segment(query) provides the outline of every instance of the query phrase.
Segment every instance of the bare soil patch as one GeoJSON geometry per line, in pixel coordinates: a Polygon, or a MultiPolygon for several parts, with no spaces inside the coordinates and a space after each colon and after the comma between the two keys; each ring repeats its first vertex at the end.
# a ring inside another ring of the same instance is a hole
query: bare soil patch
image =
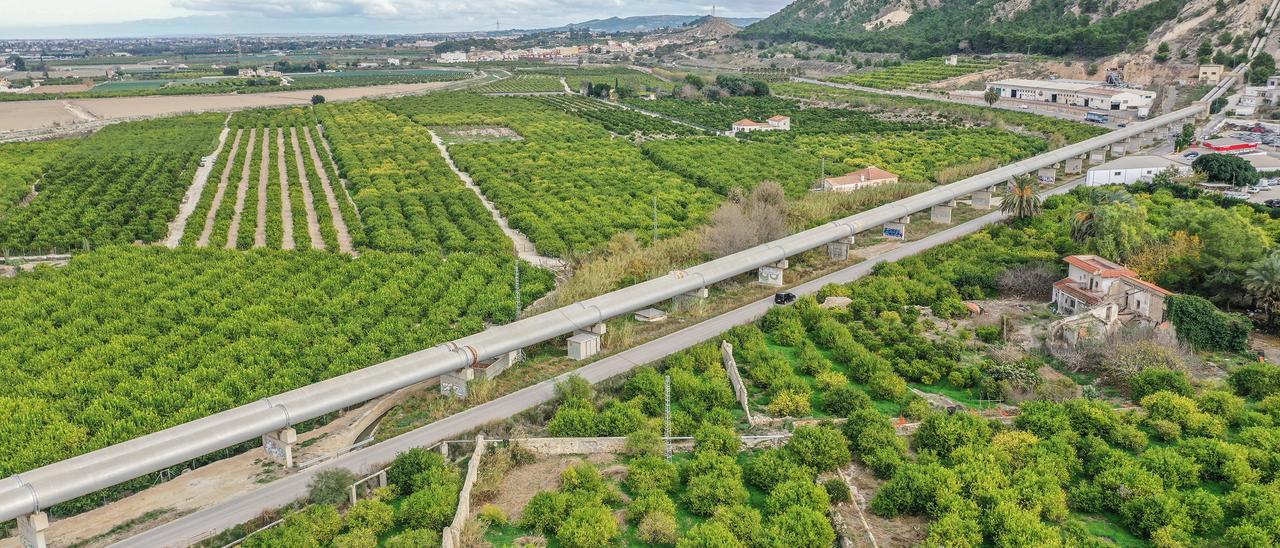
{"type": "Polygon", "coordinates": [[[297,178],[302,190],[308,230],[311,240],[312,249],[324,250],[325,246],[314,204],[314,200],[306,173],[304,162],[299,142],[296,128],[290,128],[292,146],[295,156],[295,162],[297,170],[297,178]]]}
{"type": "Polygon", "coordinates": [[[276,138],[276,147],[281,199],[282,233],[282,250],[294,250],[296,246],[293,233],[292,214],[292,206],[288,189],[287,166],[285,154],[284,133],[282,129],[277,131],[276,138]]]}
{"type": "Polygon", "coordinates": [[[527,503],[539,492],[557,489],[560,485],[560,476],[564,469],[584,460],[597,464],[615,461],[614,455],[602,454],[584,457],[580,456],[558,456],[545,458],[531,464],[513,468],[508,472],[503,481],[499,496],[490,503],[502,509],[512,521],[518,521],[527,503]]]}
{"type": "Polygon", "coordinates": [[[225,245],[225,249],[236,249],[239,229],[243,214],[251,169],[251,163],[256,142],[257,129],[249,129],[249,140],[243,164],[231,221],[228,230],[227,240],[225,245]]]}
{"type": "Polygon", "coordinates": [[[303,132],[309,151],[310,156],[325,195],[325,200],[331,215],[337,236],[340,253],[355,255],[349,231],[340,209],[334,192],[328,176],[328,172],[323,164],[311,135],[310,128],[306,127],[303,132]]]}
{"type": "Polygon", "coordinates": [[[267,197],[269,180],[270,152],[269,148],[270,128],[264,128],[263,133],[258,192],[258,201],[256,215],[256,227],[254,243],[254,248],[262,248],[266,246],[266,219],[267,197]]]}
{"type": "Polygon", "coordinates": [[[854,502],[834,507],[853,533],[849,538],[853,545],[859,547],[905,547],[918,545],[924,540],[928,523],[926,519],[916,516],[901,516],[891,519],[887,519],[874,515],[869,509],[869,503],[883,483],[862,466],[855,463],[841,469],[841,475],[849,482],[854,502]],[[876,538],[874,545],[868,536],[868,532],[876,538]]]}

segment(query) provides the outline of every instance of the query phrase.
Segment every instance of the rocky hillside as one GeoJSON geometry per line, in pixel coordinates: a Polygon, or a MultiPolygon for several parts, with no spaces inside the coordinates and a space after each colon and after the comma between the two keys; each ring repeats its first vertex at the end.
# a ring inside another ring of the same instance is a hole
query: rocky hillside
{"type": "Polygon", "coordinates": [[[1181,0],[797,0],[778,13],[745,29],[740,35],[745,38],[793,41],[800,40],[868,52],[894,52],[917,58],[960,52],[987,53],[1002,52],[1035,53],[1051,55],[1074,54],[1089,57],[1100,57],[1145,47],[1150,33],[1176,19],[1188,1],[1181,0]]]}
{"type": "Polygon", "coordinates": [[[701,40],[718,40],[735,34],[741,31],[742,27],[737,26],[728,19],[708,16],[688,23],[685,28],[678,32],[678,36],[692,41],[701,40]]]}

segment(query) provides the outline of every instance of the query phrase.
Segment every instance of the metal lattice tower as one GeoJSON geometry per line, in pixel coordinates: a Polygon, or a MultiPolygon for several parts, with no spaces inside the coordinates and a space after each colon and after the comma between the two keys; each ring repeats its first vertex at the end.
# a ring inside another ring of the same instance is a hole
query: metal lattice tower
{"type": "Polygon", "coordinates": [[[665,404],[664,427],[664,433],[665,451],[666,459],[670,460],[672,456],[672,448],[671,441],[672,433],[671,410],[671,378],[667,374],[664,378],[664,396],[665,404]]]}

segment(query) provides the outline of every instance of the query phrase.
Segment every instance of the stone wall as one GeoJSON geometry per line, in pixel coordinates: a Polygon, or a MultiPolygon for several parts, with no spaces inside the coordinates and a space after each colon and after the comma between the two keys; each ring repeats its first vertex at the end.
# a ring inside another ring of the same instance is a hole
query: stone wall
{"type": "Polygon", "coordinates": [[[444,528],[442,532],[442,548],[454,548],[460,545],[460,536],[466,522],[470,516],[470,506],[471,492],[477,477],[480,464],[484,454],[485,446],[484,434],[477,434],[474,451],[468,464],[467,471],[459,496],[457,508],[451,525],[444,528]]]}
{"type": "Polygon", "coordinates": [[[752,416],[750,409],[747,391],[740,377],[739,371],[733,353],[732,346],[726,341],[722,341],[721,347],[723,363],[732,384],[736,397],[743,409],[748,423],[754,425],[755,421],[752,416]]]}
{"type": "MultiPolygon", "coordinates": [[[[625,452],[626,446],[626,437],[593,437],[591,438],[526,438],[505,440],[510,443],[516,443],[542,457],[565,455],[576,455],[625,452]]],[[[779,436],[741,436],[744,448],[768,447],[778,444],[790,436],[782,435],[779,436]]],[[[694,442],[692,438],[682,437],[672,439],[673,450],[677,452],[686,452],[693,450],[694,442]]]]}

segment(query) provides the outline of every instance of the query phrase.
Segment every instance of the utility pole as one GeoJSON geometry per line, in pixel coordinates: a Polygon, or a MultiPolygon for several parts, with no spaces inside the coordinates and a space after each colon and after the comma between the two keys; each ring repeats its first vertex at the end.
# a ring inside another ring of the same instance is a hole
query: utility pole
{"type": "Polygon", "coordinates": [[[664,427],[665,457],[669,461],[672,457],[672,448],[671,444],[672,430],[670,401],[671,393],[671,379],[669,375],[664,375],[664,394],[665,404],[664,427]]]}
{"type": "Polygon", "coordinates": [[[520,261],[518,258],[515,262],[515,279],[514,288],[515,296],[514,294],[515,302],[515,318],[517,321],[520,319],[522,310],[521,297],[521,286],[520,265],[520,261]]]}
{"type": "Polygon", "coordinates": [[[656,245],[656,241],[658,236],[658,216],[657,199],[656,194],[653,197],[653,244],[656,245]]]}

